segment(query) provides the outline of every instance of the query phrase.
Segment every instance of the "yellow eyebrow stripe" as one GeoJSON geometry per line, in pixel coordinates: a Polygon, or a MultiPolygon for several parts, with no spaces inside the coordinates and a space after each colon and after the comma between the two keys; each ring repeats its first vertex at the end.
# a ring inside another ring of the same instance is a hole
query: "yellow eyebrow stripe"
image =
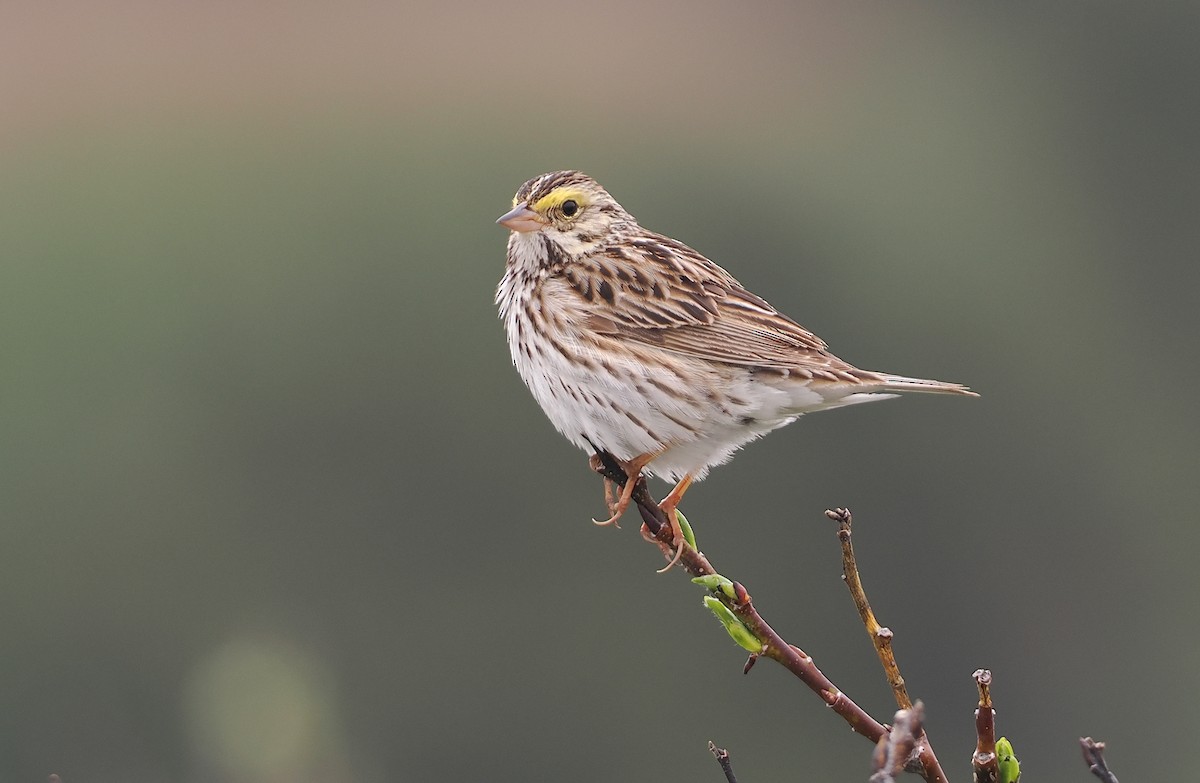
{"type": "Polygon", "coordinates": [[[576,188],[565,187],[554,190],[533,204],[532,209],[540,214],[544,214],[568,200],[574,200],[581,206],[586,205],[586,196],[585,191],[576,188]]]}

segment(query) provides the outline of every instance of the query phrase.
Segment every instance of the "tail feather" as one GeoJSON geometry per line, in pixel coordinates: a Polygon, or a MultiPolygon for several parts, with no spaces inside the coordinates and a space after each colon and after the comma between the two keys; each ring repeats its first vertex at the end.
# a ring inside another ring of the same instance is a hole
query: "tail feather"
{"type": "Polygon", "coordinates": [[[882,389],[888,391],[951,394],[978,397],[977,393],[970,390],[967,386],[960,384],[927,379],[923,379],[880,373],[883,382],[882,389]]]}

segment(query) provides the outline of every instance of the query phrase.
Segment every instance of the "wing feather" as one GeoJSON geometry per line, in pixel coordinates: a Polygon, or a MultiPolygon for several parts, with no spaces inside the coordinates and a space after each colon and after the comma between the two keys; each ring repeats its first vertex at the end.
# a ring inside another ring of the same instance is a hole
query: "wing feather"
{"type": "Polygon", "coordinates": [[[628,242],[606,248],[570,265],[562,272],[567,284],[590,305],[585,323],[598,334],[627,340],[689,357],[728,364],[838,376],[842,380],[869,380],[863,377],[845,378],[842,373],[860,372],[830,353],[821,339],[748,290],[724,270],[689,247],[667,237],[646,232],[628,242]]]}

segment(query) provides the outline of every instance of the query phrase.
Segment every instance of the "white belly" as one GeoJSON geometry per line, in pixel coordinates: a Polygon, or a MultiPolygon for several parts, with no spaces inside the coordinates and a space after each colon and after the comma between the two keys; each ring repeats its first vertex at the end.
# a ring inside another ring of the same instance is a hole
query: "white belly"
{"type": "Polygon", "coordinates": [[[600,448],[623,460],[662,451],[646,471],[675,481],[688,474],[699,481],[711,467],[729,459],[741,446],[797,418],[796,403],[817,404],[823,399],[818,394],[801,388],[779,389],[751,376],[749,369],[691,361],[650,348],[625,346],[636,353],[623,350],[608,351],[577,335],[558,338],[555,342],[541,338],[528,320],[522,321],[523,303],[505,311],[505,325],[514,366],[555,428],[576,446],[590,452],[600,448]]]}

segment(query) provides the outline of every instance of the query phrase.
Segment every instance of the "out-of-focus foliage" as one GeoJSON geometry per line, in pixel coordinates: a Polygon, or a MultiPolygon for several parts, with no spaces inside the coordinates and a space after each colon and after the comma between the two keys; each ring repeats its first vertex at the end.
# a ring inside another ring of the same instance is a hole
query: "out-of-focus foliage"
{"type": "Polygon", "coordinates": [[[742,677],[742,653],[716,637],[682,574],[655,575],[662,558],[631,529],[597,529],[587,520],[604,511],[600,481],[546,422],[512,370],[492,302],[506,236],[493,223],[524,179],[563,166],[591,172],[646,225],[695,245],[862,367],[970,383],[981,400],[913,398],[810,417],[755,444],[688,493],[686,511],[716,568],[749,587],[762,614],[867,710],[889,715],[889,692],[839,577],[839,548],[823,509],[851,506],[862,577],[948,769],[961,778],[974,743],[972,671],[986,665],[1005,681],[1004,720],[1041,780],[1080,778],[1075,736],[1103,736],[1143,780],[1179,780],[1189,769],[1187,734],[1199,719],[1197,591],[1197,320],[1200,141],[1195,114],[1200,13],[1192,3],[852,3],[698,4],[171,3],[121,0],[100,4],[7,3],[0,12],[0,779],[67,781],[501,781],[714,779],[709,738],[732,750],[745,779],[861,780],[871,751],[798,683],[767,663],[742,677]]]}

